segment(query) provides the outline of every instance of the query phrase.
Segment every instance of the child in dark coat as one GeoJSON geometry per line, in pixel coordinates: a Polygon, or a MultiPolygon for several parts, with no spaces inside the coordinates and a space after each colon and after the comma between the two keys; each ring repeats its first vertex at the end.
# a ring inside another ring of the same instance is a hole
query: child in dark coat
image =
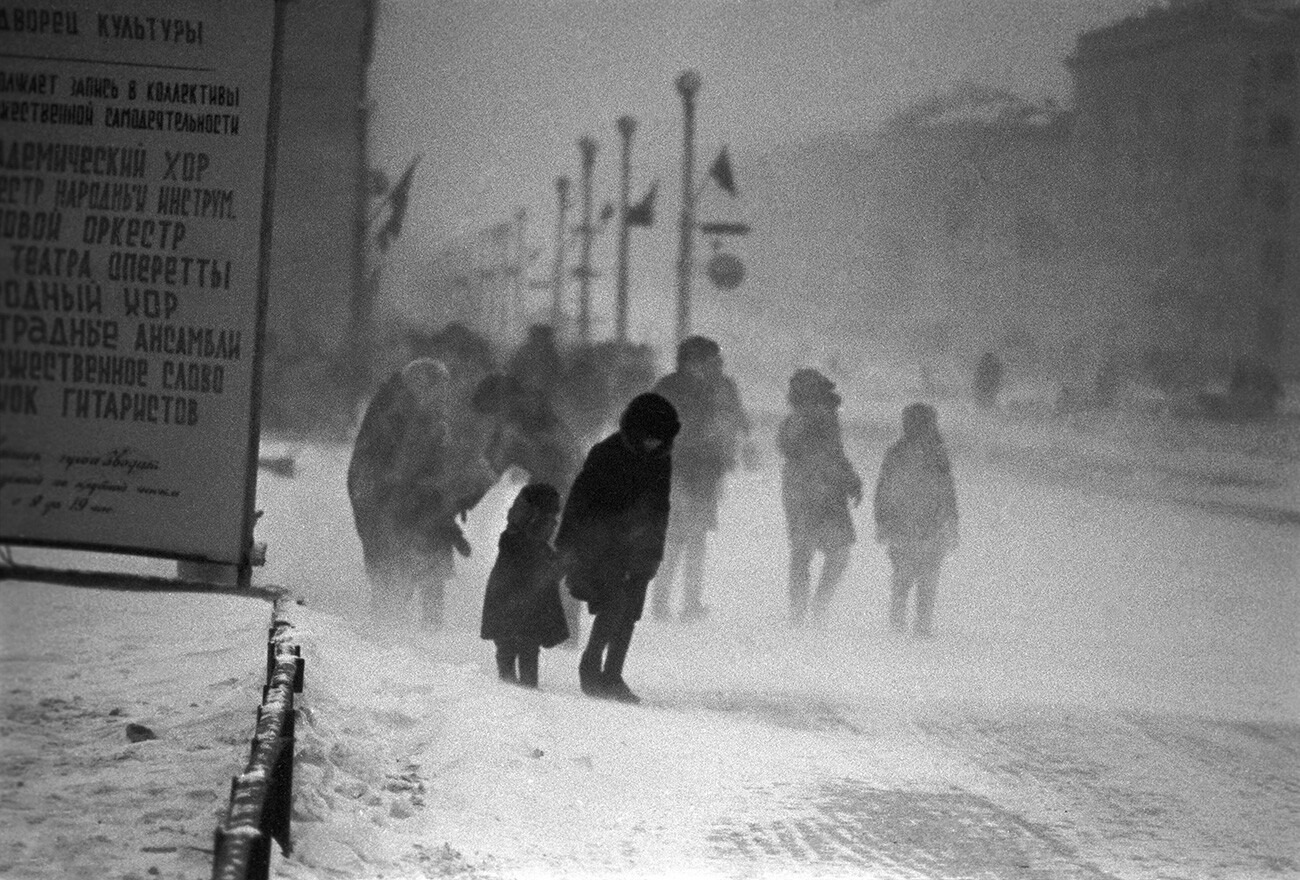
{"type": "Polygon", "coordinates": [[[487,582],[481,625],[481,638],[495,642],[497,669],[502,680],[533,688],[538,686],[540,649],[553,647],[570,637],[561,601],[559,584],[563,575],[558,556],[551,543],[559,518],[559,493],[552,485],[533,482],[522,489],[507,514],[507,525],[499,540],[499,552],[487,582]]]}

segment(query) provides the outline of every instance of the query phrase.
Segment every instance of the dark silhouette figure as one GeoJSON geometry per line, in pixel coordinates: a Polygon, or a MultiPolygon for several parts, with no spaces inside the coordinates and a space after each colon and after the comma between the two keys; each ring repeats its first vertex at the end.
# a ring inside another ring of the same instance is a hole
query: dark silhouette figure
{"type": "Polygon", "coordinates": [[[540,649],[553,647],[566,640],[569,633],[560,599],[561,570],[559,556],[550,543],[559,519],[560,496],[554,487],[544,483],[530,483],[521,489],[507,515],[507,525],[500,537],[498,553],[487,582],[480,631],[480,637],[494,642],[498,673],[501,679],[533,688],[538,686],[540,649]]]}
{"type": "Polygon", "coordinates": [[[628,702],[640,701],[623,680],[623,668],[636,623],[641,617],[648,585],[661,561],[669,516],[672,469],[671,448],[680,426],[676,411],[664,397],[648,393],[634,397],[622,414],[617,431],[591,447],[566,501],[555,545],[562,555],[569,589],[573,597],[585,601],[594,617],[587,645],[579,662],[579,679],[583,693],[628,702]]]}

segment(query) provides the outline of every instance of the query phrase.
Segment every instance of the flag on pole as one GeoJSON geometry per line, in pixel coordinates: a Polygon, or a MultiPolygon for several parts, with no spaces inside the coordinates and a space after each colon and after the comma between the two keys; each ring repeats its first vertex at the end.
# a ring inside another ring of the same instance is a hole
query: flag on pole
{"type": "Polygon", "coordinates": [[[651,227],[654,222],[654,203],[657,192],[657,180],[651,184],[645,196],[637,204],[627,207],[625,215],[625,223],[629,226],[636,226],[651,227]]]}
{"type": "Polygon", "coordinates": [[[391,207],[390,215],[376,235],[376,242],[381,252],[386,252],[401,232],[408,203],[410,187],[415,169],[423,155],[418,153],[408,165],[402,176],[386,198],[391,207]]]}
{"type": "Polygon", "coordinates": [[[724,145],[709,169],[709,175],[717,182],[719,186],[733,196],[738,195],[727,149],[724,145]]]}

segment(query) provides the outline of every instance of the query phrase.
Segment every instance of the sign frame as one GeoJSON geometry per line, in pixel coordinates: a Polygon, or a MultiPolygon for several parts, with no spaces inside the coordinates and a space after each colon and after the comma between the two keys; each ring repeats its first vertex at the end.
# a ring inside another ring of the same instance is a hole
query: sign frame
{"type": "MultiPolygon", "coordinates": [[[[240,220],[241,224],[232,235],[255,240],[258,249],[252,303],[252,350],[247,369],[247,383],[224,411],[218,405],[216,422],[221,423],[223,416],[247,419],[247,435],[241,438],[238,431],[229,429],[225,454],[229,462],[242,462],[242,474],[236,474],[233,466],[223,475],[237,481],[242,495],[230,490],[222,498],[223,531],[224,539],[212,542],[213,546],[192,547],[166,546],[163,538],[151,541],[148,535],[130,532],[129,526],[123,531],[132,536],[125,539],[118,536],[103,538],[90,533],[93,529],[68,528],[61,533],[62,524],[43,533],[35,534],[18,532],[0,522],[0,545],[43,547],[175,559],[181,564],[188,562],[235,569],[236,587],[247,588],[251,586],[251,568],[262,563],[262,548],[255,544],[253,535],[259,512],[255,510],[260,440],[264,351],[269,295],[269,279],[274,210],[275,172],[282,84],[284,19],[287,0],[248,0],[234,8],[224,3],[216,8],[187,3],[179,12],[176,4],[158,0],[137,0],[127,4],[116,3],[108,4],[113,25],[118,25],[120,19],[136,29],[136,39],[156,38],[161,28],[184,20],[176,16],[199,10],[197,36],[201,43],[203,23],[219,16],[223,7],[227,17],[225,35],[231,38],[238,36],[237,26],[231,23],[251,7],[268,3],[271,15],[265,16],[265,6],[254,19],[259,22],[268,19],[271,30],[266,71],[265,113],[261,157],[262,162],[261,199],[256,201],[257,219],[240,220]],[[118,14],[125,8],[129,14],[118,14]],[[241,405],[247,409],[234,410],[241,405]]],[[[96,21],[96,11],[103,11],[92,2],[73,0],[58,4],[39,1],[26,7],[12,7],[12,15],[31,15],[30,21],[17,23],[43,25],[49,16],[81,13],[89,27],[96,21]]],[[[121,60],[131,54],[123,51],[110,60],[76,58],[67,60],[82,64],[101,64],[107,68],[132,66],[132,62],[121,60]]],[[[221,70],[241,84],[246,81],[236,76],[238,61],[233,61],[221,70]]],[[[0,47],[0,65],[17,58],[23,60],[19,54],[0,47]]],[[[195,456],[184,459],[191,483],[198,463],[195,456]]],[[[89,139],[83,137],[79,143],[96,145],[95,135],[104,130],[95,126],[89,139]]],[[[90,241],[92,218],[87,216],[83,240],[90,241]]],[[[104,37],[105,15],[99,15],[99,37],[104,37]]],[[[13,274],[18,275],[18,254],[15,246],[13,274]]],[[[11,497],[2,502],[6,506],[25,500],[11,497]]],[[[59,62],[62,58],[45,56],[36,60],[59,62]]],[[[29,135],[32,127],[19,131],[19,138],[29,135]]],[[[11,135],[0,132],[0,142],[9,140],[11,135]]],[[[235,155],[249,153],[235,145],[235,155]]],[[[12,22],[5,21],[5,28],[13,32],[12,22]]],[[[11,481],[6,479],[0,482],[1,490],[11,481]]],[[[245,305],[243,321],[247,321],[249,314],[245,305]]],[[[262,114],[256,113],[247,117],[251,120],[262,114]]],[[[209,499],[204,496],[197,499],[199,503],[209,499]]],[[[146,149],[142,143],[139,150],[143,154],[146,149]]],[[[0,520],[5,512],[0,505],[0,520]]],[[[251,267],[253,260],[244,261],[251,267]]],[[[188,35],[195,36],[192,27],[188,35]]]]}

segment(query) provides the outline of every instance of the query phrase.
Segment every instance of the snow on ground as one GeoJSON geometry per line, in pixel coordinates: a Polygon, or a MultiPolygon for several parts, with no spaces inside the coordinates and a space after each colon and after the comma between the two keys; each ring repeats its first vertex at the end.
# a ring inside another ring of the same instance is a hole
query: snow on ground
{"type": "MultiPolygon", "coordinates": [[[[1296,521],[1247,511],[1297,511],[1294,446],[1214,432],[1185,445],[1101,442],[1128,428],[989,425],[979,415],[946,405],[940,419],[954,436],[964,544],[946,569],[939,605],[940,638],[922,644],[886,634],[887,563],[871,538],[866,506],[857,515],[862,541],[825,630],[792,632],[782,626],[785,545],[773,457],[732,481],[710,571],[711,619],[696,627],[647,621],[637,630],[626,674],[647,704],[637,708],[586,699],[576,689],[576,651],[545,651],[539,694],[497,683],[489,644],[477,639],[477,615],[494,542],[516,483],[497,487],[467,524],[476,553],[458,569],[448,633],[369,632],[358,547],[345,508],[343,447],[298,446],[298,477],[261,476],[259,537],[270,545],[262,581],[291,587],[305,600],[292,616],[307,660],[295,779],[294,853],[273,866],[282,880],[388,877],[758,876],[1243,878],[1300,876],[1300,607],[1296,521]],[[1215,472],[1256,477],[1215,486],[1215,472]],[[1079,467],[1090,453],[1113,469],[1079,467]],[[1204,504],[1231,496],[1231,511],[1204,504]]],[[[4,714],[0,760],[0,877],[207,877],[213,825],[224,809],[229,777],[243,768],[262,682],[267,605],[237,598],[135,594],[0,582],[4,714]],[[129,743],[127,722],[149,725],[158,739],[129,743]]],[[[852,456],[871,485],[898,400],[846,407],[852,456]]],[[[20,562],[52,556],[16,550],[20,562]]]]}

